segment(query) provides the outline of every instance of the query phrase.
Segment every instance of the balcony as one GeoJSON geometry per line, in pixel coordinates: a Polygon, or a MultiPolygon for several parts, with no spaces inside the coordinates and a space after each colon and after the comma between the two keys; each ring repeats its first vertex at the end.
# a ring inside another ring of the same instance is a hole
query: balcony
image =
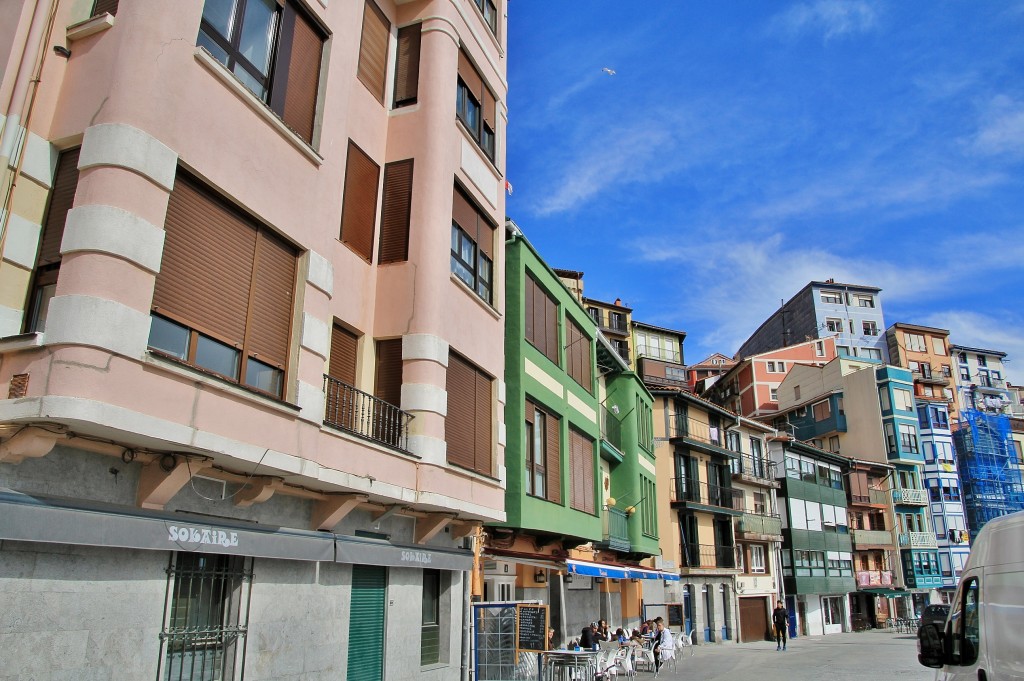
{"type": "Polygon", "coordinates": [[[732,546],[705,545],[685,543],[682,547],[682,567],[691,569],[737,569],[738,564],[737,557],[737,548],[732,546]]]}
{"type": "Polygon", "coordinates": [[[856,571],[857,586],[862,588],[867,587],[871,587],[892,586],[892,571],[886,571],[870,570],[868,571],[856,571]]]}
{"type": "Polygon", "coordinates": [[[891,531],[882,530],[851,529],[851,537],[855,549],[862,549],[882,546],[889,547],[894,545],[893,539],[891,531]]]}
{"type": "Polygon", "coordinates": [[[930,532],[909,532],[898,534],[898,545],[902,548],[937,548],[937,543],[935,535],[930,532]]]}
{"type": "Polygon", "coordinates": [[[743,494],[741,490],[713,485],[703,482],[694,482],[685,478],[673,478],[671,489],[671,502],[675,503],[708,507],[708,510],[726,510],[733,511],[736,516],[743,510],[743,494]]]}
{"type": "Polygon", "coordinates": [[[689,418],[682,414],[674,414],[670,435],[670,440],[680,439],[687,443],[710,453],[729,456],[735,458],[740,454],[729,449],[726,442],[725,429],[720,427],[712,427],[708,423],[689,418]]]}
{"type": "Polygon", "coordinates": [[[897,504],[908,505],[915,505],[924,506],[928,505],[928,494],[926,490],[913,488],[897,488],[892,490],[892,494],[893,502],[897,504]]]}
{"type": "Polygon", "coordinates": [[[852,504],[885,507],[889,506],[890,493],[888,490],[869,488],[867,495],[855,494],[851,493],[850,500],[852,504]]]}
{"type": "Polygon", "coordinates": [[[780,484],[776,479],[776,464],[765,457],[755,458],[748,455],[744,455],[730,462],[733,480],[737,480],[747,483],[764,487],[779,488],[780,484]]]}
{"type": "Polygon", "coordinates": [[[781,541],[782,535],[781,518],[777,515],[767,515],[745,512],[736,519],[735,530],[739,538],[748,540],[781,541]]]}
{"type": "Polygon", "coordinates": [[[932,385],[946,387],[950,385],[950,378],[938,373],[933,373],[930,371],[911,371],[912,375],[915,382],[932,385]]]}
{"type": "Polygon", "coordinates": [[[324,424],[379,444],[403,451],[408,451],[408,426],[413,416],[388,403],[330,376],[324,375],[324,387],[326,398],[324,424]]]}
{"type": "Polygon", "coordinates": [[[620,461],[623,450],[622,446],[621,423],[617,417],[606,407],[602,407],[601,414],[601,436],[603,440],[614,448],[619,455],[620,461]]]}
{"type": "Polygon", "coordinates": [[[604,516],[605,520],[604,543],[609,549],[626,552],[630,551],[631,547],[628,530],[628,520],[629,516],[623,511],[614,507],[608,507],[604,516]]]}

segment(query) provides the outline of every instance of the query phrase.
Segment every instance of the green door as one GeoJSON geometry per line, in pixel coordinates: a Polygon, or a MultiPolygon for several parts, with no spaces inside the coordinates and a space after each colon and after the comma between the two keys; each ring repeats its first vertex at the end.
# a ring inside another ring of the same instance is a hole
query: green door
{"type": "Polygon", "coordinates": [[[387,572],[385,568],[374,566],[354,565],[352,575],[351,604],[349,625],[347,677],[347,681],[383,681],[383,661],[385,634],[385,615],[387,572]]]}

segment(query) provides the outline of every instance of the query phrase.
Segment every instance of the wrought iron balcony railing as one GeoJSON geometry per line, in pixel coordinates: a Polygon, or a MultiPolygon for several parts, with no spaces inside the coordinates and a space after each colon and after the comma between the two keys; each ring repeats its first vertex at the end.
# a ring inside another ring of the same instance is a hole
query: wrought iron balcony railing
{"type": "Polygon", "coordinates": [[[736,569],[738,564],[737,557],[737,548],[732,546],[708,545],[685,543],[682,547],[682,566],[692,569],[736,569]]]}
{"type": "Polygon", "coordinates": [[[749,455],[743,455],[729,462],[733,476],[751,478],[769,481],[774,481],[776,477],[776,464],[766,457],[753,457],[749,455]]]}
{"type": "Polygon", "coordinates": [[[408,442],[408,426],[413,416],[403,411],[397,407],[330,376],[324,375],[324,386],[326,397],[325,424],[387,446],[407,452],[408,442]]]}
{"type": "Polygon", "coordinates": [[[743,494],[741,490],[709,484],[704,482],[695,482],[686,478],[674,478],[671,490],[671,502],[689,502],[726,509],[743,510],[743,494]]]}

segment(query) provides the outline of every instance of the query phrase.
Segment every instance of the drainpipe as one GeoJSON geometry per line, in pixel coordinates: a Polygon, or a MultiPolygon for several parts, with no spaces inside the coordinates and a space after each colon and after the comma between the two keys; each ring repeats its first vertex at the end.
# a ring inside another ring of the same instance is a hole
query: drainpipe
{"type": "Polygon", "coordinates": [[[2,255],[6,239],[12,196],[21,173],[25,153],[19,154],[17,164],[12,175],[8,172],[10,161],[17,149],[19,137],[27,141],[28,131],[55,18],[59,0],[49,0],[49,10],[43,10],[47,0],[37,0],[33,11],[33,15],[23,49],[16,78],[6,112],[6,118],[0,138],[0,187],[5,187],[0,200],[0,255],[2,255]],[[24,129],[24,136],[19,134],[24,129]]]}
{"type": "Polygon", "coordinates": [[[463,620],[461,654],[461,664],[460,677],[461,681],[469,681],[471,675],[470,666],[471,636],[472,624],[472,609],[471,598],[472,594],[471,585],[471,573],[468,571],[463,571],[463,620]]]}

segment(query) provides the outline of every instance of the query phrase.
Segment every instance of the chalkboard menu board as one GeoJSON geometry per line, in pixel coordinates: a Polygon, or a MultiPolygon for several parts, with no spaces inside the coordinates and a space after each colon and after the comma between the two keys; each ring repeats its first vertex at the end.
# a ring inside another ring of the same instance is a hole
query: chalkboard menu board
{"type": "Polygon", "coordinates": [[[684,626],[684,619],[683,604],[668,604],[667,608],[668,612],[668,626],[684,626]]]}
{"type": "Polygon", "coordinates": [[[518,652],[541,652],[547,650],[548,605],[519,604],[515,607],[517,611],[516,624],[516,647],[518,652]]]}

